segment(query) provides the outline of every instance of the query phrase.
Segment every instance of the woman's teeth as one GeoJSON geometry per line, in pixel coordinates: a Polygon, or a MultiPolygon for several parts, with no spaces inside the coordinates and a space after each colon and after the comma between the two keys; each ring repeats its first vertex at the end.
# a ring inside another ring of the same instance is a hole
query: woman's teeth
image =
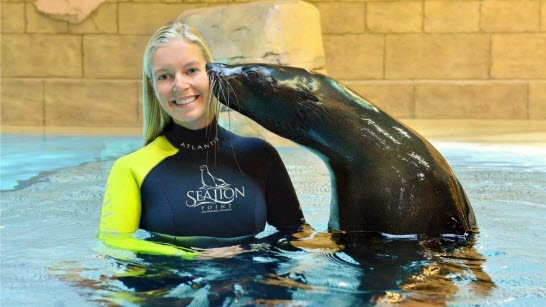
{"type": "Polygon", "coordinates": [[[194,102],[197,98],[197,96],[193,96],[185,99],[174,100],[173,102],[178,105],[185,105],[194,102]]]}

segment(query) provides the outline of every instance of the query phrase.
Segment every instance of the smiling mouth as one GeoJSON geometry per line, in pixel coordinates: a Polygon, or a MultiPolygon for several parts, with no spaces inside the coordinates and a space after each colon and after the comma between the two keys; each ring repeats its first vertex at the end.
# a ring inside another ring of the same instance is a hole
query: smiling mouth
{"type": "Polygon", "coordinates": [[[198,96],[193,96],[183,99],[171,100],[171,103],[173,103],[179,106],[183,105],[187,105],[195,101],[197,101],[196,100],[198,96]]]}

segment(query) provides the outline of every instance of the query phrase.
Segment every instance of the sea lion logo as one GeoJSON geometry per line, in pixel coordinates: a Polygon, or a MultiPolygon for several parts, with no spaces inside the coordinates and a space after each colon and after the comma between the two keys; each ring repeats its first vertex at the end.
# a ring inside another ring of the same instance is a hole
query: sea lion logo
{"type": "Polygon", "coordinates": [[[200,165],[202,187],[200,187],[200,189],[204,189],[221,188],[230,186],[230,184],[228,184],[222,179],[213,176],[209,171],[207,166],[206,165],[202,165],[201,167],[200,165]]]}
{"type": "Polygon", "coordinates": [[[231,211],[231,206],[234,200],[240,197],[245,197],[245,187],[233,187],[223,179],[215,176],[211,173],[206,165],[200,165],[201,177],[201,187],[197,190],[191,190],[187,192],[187,196],[186,205],[191,208],[200,206],[203,213],[231,211]]]}

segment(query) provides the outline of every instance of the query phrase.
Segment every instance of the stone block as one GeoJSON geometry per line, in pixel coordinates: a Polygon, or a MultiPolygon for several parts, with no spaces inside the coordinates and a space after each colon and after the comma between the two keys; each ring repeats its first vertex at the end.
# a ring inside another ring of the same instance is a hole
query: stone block
{"type": "Polygon", "coordinates": [[[73,23],[80,23],[90,15],[104,0],[87,0],[83,1],[79,0],[36,0],[34,4],[39,11],[51,17],[56,19],[73,23]]]}
{"type": "Polygon", "coordinates": [[[432,35],[412,34],[405,35],[387,35],[386,42],[386,79],[393,79],[487,79],[488,75],[490,55],[489,38],[484,34],[436,34],[432,35]]]}
{"type": "Polygon", "coordinates": [[[463,1],[444,0],[440,1],[425,1],[425,13],[424,28],[425,32],[443,32],[447,33],[460,32],[479,32],[480,28],[480,1],[463,1]]]}
{"type": "Polygon", "coordinates": [[[365,3],[349,3],[337,2],[335,3],[318,3],[317,6],[320,12],[322,34],[337,34],[354,33],[359,34],[365,32],[365,3]]]}
{"type": "Polygon", "coordinates": [[[68,22],[64,21],[57,20],[41,12],[39,12],[33,4],[26,4],[26,32],[29,33],[66,33],[68,30],[68,22]]]}
{"type": "Polygon", "coordinates": [[[546,1],[542,1],[541,10],[541,29],[542,31],[546,31],[546,1]]]}
{"type": "Polygon", "coordinates": [[[150,36],[125,35],[121,36],[115,35],[86,35],[84,38],[84,73],[85,77],[98,78],[125,78],[140,79],[142,76],[142,63],[144,51],[150,36]]]}
{"type": "Polygon", "coordinates": [[[198,9],[184,12],[179,18],[183,22],[191,25],[198,29],[209,43],[215,58],[218,62],[231,63],[250,63],[260,62],[296,66],[318,71],[323,70],[325,62],[320,25],[320,17],[318,9],[310,3],[294,0],[282,0],[280,1],[266,1],[198,9]]]}
{"type": "Polygon", "coordinates": [[[374,104],[384,111],[396,118],[414,118],[413,84],[407,83],[385,82],[346,82],[347,86],[370,102],[374,104]]]}
{"type": "Polygon", "coordinates": [[[482,9],[481,26],[482,30],[492,32],[511,32],[534,31],[538,31],[540,24],[540,0],[484,0],[482,3],[482,9]]]}
{"type": "Polygon", "coordinates": [[[546,82],[531,82],[529,85],[529,119],[546,119],[546,82]]]}
{"type": "MultiPolygon", "coordinates": [[[[182,2],[187,3],[205,3],[214,5],[219,4],[225,4],[226,2],[239,3],[245,3],[254,1],[252,0],[182,0],[182,2]]],[[[166,0],[166,2],[174,2],[179,0],[166,0]]]]}
{"type": "Polygon", "coordinates": [[[497,34],[492,36],[492,63],[491,74],[493,78],[506,78],[510,79],[515,78],[543,79],[546,78],[546,34],[497,34]]]}
{"type": "Polygon", "coordinates": [[[42,126],[44,122],[44,109],[43,80],[15,79],[1,79],[0,84],[0,93],[1,121],[2,125],[14,125],[37,126],[42,126]]]}
{"type": "Polygon", "coordinates": [[[2,36],[1,73],[3,77],[80,77],[82,74],[82,60],[81,37],[70,35],[22,35],[10,34],[2,36]]]}
{"type": "Polygon", "coordinates": [[[370,79],[382,79],[384,75],[383,68],[384,46],[384,36],[371,34],[373,35],[325,35],[323,36],[326,53],[326,65],[329,75],[335,78],[347,80],[370,79]]]}
{"type": "Polygon", "coordinates": [[[371,2],[367,3],[367,12],[366,21],[368,30],[373,32],[394,33],[421,32],[423,19],[422,1],[405,1],[381,2],[371,2]]]}
{"type": "Polygon", "coordinates": [[[117,15],[117,5],[112,3],[104,3],[95,11],[88,17],[78,24],[69,24],[69,32],[74,33],[117,33],[118,29],[117,15]]]}
{"type": "Polygon", "coordinates": [[[224,3],[229,2],[227,3],[242,2],[248,2],[253,0],[119,0],[121,1],[113,0],[106,0],[109,1],[125,2],[144,3],[163,3],[170,4],[191,3],[224,3]]]}
{"type": "Polygon", "coordinates": [[[464,119],[527,119],[527,85],[523,82],[478,82],[444,83],[420,83],[416,84],[415,96],[415,110],[416,118],[441,118],[464,119]]]}
{"type": "Polygon", "coordinates": [[[137,86],[135,81],[93,80],[46,80],[45,85],[46,126],[137,126],[138,111],[137,110],[137,86]]]}
{"type": "Polygon", "coordinates": [[[130,3],[121,3],[119,6],[119,34],[140,34],[151,35],[156,32],[158,28],[170,21],[176,20],[178,15],[184,11],[198,7],[203,7],[203,4],[162,4],[130,3]]]}
{"type": "Polygon", "coordinates": [[[22,3],[6,3],[2,2],[0,12],[0,25],[1,33],[25,33],[25,5],[22,3]]]}

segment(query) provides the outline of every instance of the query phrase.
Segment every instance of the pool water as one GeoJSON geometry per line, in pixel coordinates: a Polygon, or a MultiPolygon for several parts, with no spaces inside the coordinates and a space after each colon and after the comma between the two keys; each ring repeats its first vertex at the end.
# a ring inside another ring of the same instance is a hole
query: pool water
{"type": "Polygon", "coordinates": [[[141,137],[124,137],[121,141],[119,136],[102,136],[98,137],[65,135],[58,135],[8,134],[2,134],[1,139],[2,149],[1,147],[2,160],[0,166],[2,173],[2,179],[0,183],[0,190],[4,191],[22,187],[27,185],[27,180],[36,177],[39,173],[79,165],[86,162],[110,160],[120,156],[137,148],[141,142],[141,137]]]}
{"type": "Polygon", "coordinates": [[[545,306],[546,302],[546,278],[544,233],[546,222],[546,149],[538,147],[453,143],[433,143],[446,158],[462,183],[473,206],[481,232],[467,244],[420,241],[412,237],[398,238],[376,235],[326,233],[330,196],[329,173],[317,157],[301,147],[277,147],[292,179],[307,220],[315,230],[310,237],[296,238],[277,233],[269,226],[253,244],[243,247],[251,251],[231,258],[202,261],[186,261],[178,258],[120,253],[116,257],[106,256],[96,236],[105,181],[115,158],[139,147],[140,139],[136,137],[118,137],[2,135],[1,255],[1,306],[74,306],[120,305],[127,306],[241,306],[250,305],[273,306],[358,306],[397,303],[429,303],[461,306],[474,305],[545,306]]]}

